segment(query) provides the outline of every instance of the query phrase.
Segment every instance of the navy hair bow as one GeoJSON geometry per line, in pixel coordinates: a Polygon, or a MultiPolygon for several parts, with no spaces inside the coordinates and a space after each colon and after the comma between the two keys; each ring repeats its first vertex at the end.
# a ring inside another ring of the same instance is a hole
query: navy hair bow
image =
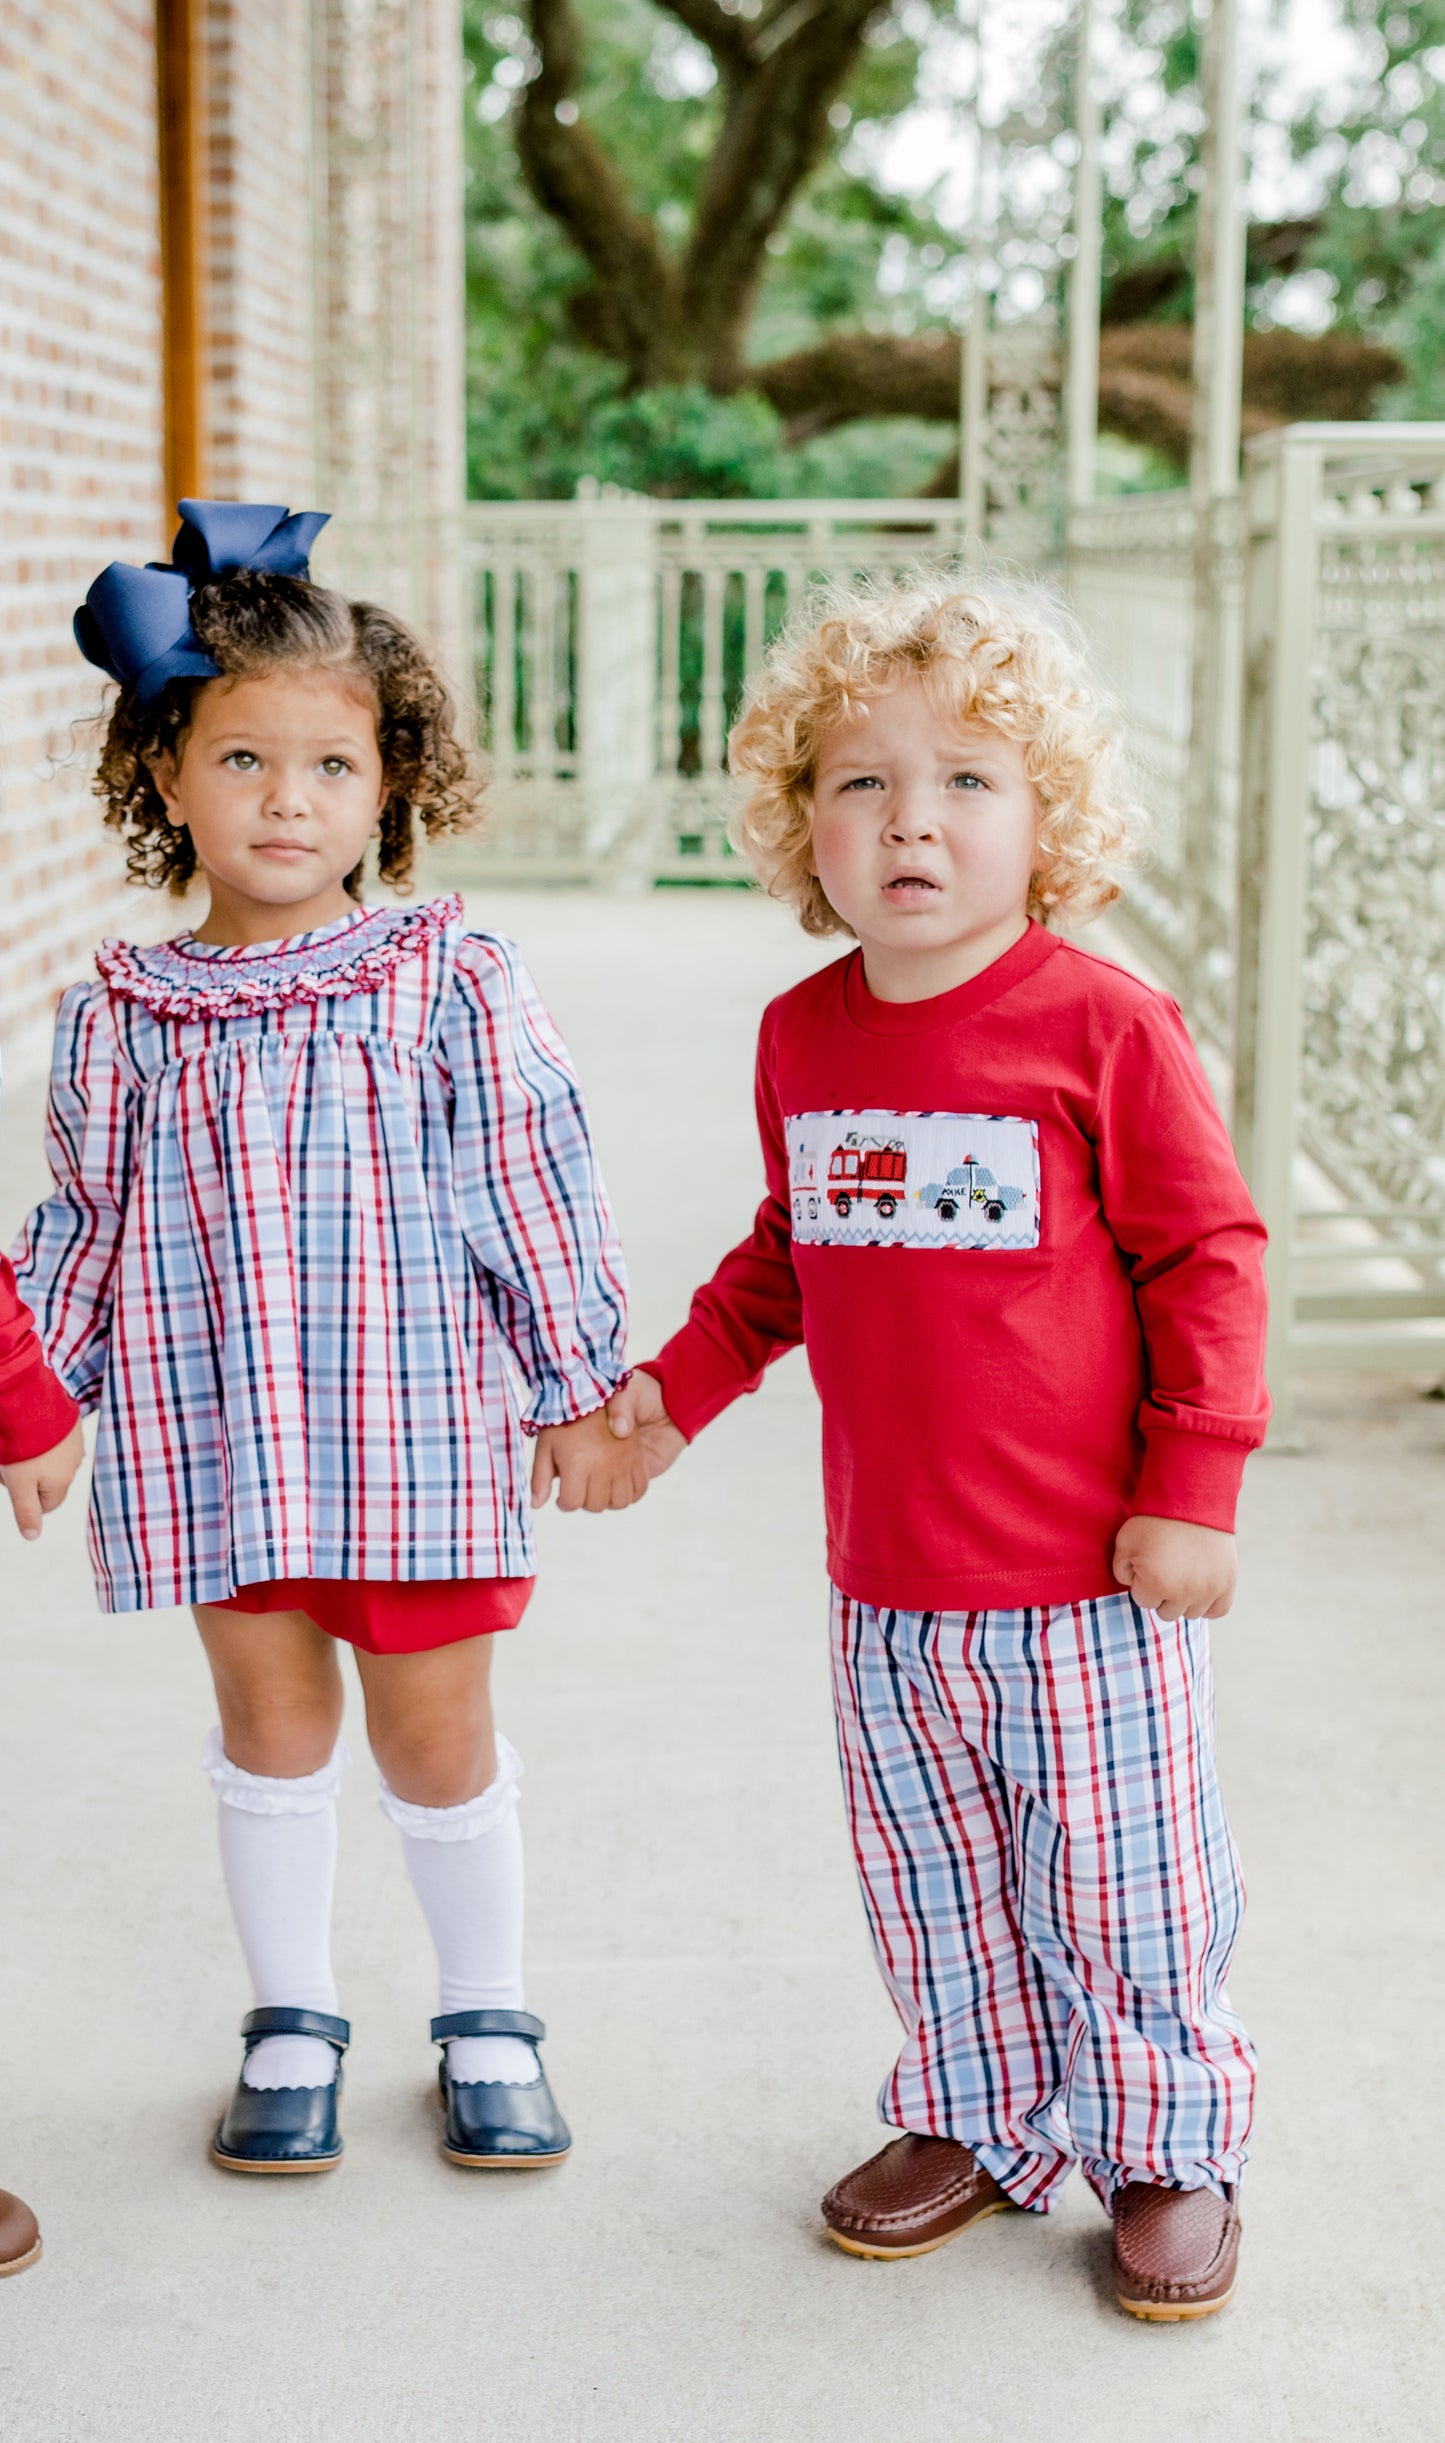
{"type": "Polygon", "coordinates": [[[290,513],[282,506],[183,500],[171,564],[110,564],[94,582],[74,619],[74,633],[82,655],[125,687],[142,706],[153,700],[173,677],[218,677],[219,665],[205,652],[191,625],[190,602],[194,587],[240,568],[305,578],[309,575],[309,552],[329,513],[290,513]]]}

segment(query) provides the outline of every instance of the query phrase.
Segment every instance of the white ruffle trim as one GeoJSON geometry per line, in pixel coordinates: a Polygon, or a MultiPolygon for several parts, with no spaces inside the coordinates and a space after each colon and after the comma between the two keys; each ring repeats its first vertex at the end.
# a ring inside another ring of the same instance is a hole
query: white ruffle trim
{"type": "Polygon", "coordinates": [[[524,1769],[518,1753],[501,1733],[496,1734],[497,1770],[493,1781],[474,1799],[445,1809],[426,1808],[399,1799],[379,1773],[381,1811],[409,1837],[444,1842],[470,1840],[492,1831],[518,1803],[518,1785],[524,1769]]]}
{"type": "Polygon", "coordinates": [[[220,1802],[251,1814],[263,1816],[303,1816],[320,1812],[335,1800],[343,1772],[352,1759],[344,1741],[339,1739],[328,1762],[310,1775],[292,1778],[277,1778],[252,1775],[235,1764],[225,1754],[220,1727],[209,1732],[202,1752],[202,1765],[220,1802]]]}

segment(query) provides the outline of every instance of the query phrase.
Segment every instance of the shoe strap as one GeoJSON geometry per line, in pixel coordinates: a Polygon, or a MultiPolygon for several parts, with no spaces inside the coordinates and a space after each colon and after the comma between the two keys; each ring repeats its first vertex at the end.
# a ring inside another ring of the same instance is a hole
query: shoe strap
{"type": "Polygon", "coordinates": [[[433,2042],[444,2043],[456,2038],[509,2036],[519,2038],[535,2046],[546,2037],[545,2023],[527,2012],[505,2009],[481,2009],[457,2012],[434,2018],[429,2031],[433,2042]]]}
{"type": "Polygon", "coordinates": [[[266,2006],[254,2010],[243,2020],[241,2031],[247,2052],[266,2037],[281,2035],[295,2035],[317,2038],[330,2044],[340,2056],[347,2050],[351,2033],[350,2023],[344,2019],[309,2009],[286,2006],[266,2006]]]}

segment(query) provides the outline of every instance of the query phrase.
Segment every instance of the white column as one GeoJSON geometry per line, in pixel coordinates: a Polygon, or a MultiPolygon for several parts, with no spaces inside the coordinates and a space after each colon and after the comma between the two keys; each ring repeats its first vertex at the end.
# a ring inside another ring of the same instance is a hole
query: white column
{"type": "Polygon", "coordinates": [[[1239,484],[1243,319],[1246,227],[1244,205],[1239,82],[1237,0],[1213,0],[1204,31],[1201,77],[1205,122],[1201,143],[1201,183],[1198,206],[1193,367],[1194,395],[1191,484],[1198,507],[1236,494],[1239,484]]]}
{"type": "Polygon", "coordinates": [[[464,663],[464,607],[457,579],[457,519],[465,494],[462,53],[460,0],[310,0],[316,103],[314,125],[317,400],[323,502],[345,527],[331,548],[374,569],[373,585],[389,605],[419,621],[455,671],[464,663]]]}
{"type": "Polygon", "coordinates": [[[1308,426],[1296,425],[1253,446],[1246,618],[1248,650],[1267,683],[1252,692],[1240,848],[1241,923],[1235,1127],[1243,1168],[1269,1234],[1266,1263],[1270,1318],[1265,1368],[1276,1406],[1268,1443],[1272,1449],[1302,1448],[1293,1417],[1291,1373],[1296,1283],[1292,1255],[1296,1224],[1294,1168],[1299,1139],[1310,815],[1311,677],[1316,630],[1323,447],[1308,426]]]}
{"type": "Polygon", "coordinates": [[[973,558],[983,555],[987,509],[987,449],[989,302],[982,280],[978,247],[973,248],[974,288],[969,320],[963,336],[961,378],[960,483],[968,552],[973,558]]]}
{"type": "Polygon", "coordinates": [[[1213,0],[1204,31],[1201,80],[1205,112],[1197,225],[1191,483],[1194,518],[1194,563],[1190,741],[1182,860],[1184,1000],[1187,1008],[1202,987],[1207,964],[1221,974],[1230,948],[1212,893],[1221,825],[1233,820],[1234,807],[1225,800],[1235,762],[1241,709],[1234,683],[1237,603],[1232,597],[1231,568],[1237,551],[1245,227],[1238,71],[1237,0],[1213,0]]]}
{"type": "Polygon", "coordinates": [[[651,834],[657,770],[658,655],[657,515],[650,501],[600,498],[579,502],[577,692],[578,772],[585,799],[587,848],[595,859],[612,859],[619,880],[630,880],[645,867],[654,845],[651,834]]]}
{"type": "Polygon", "coordinates": [[[989,301],[983,277],[987,224],[987,140],[984,121],[983,62],[984,0],[974,0],[973,165],[969,247],[971,282],[969,315],[961,337],[959,461],[959,497],[963,507],[967,552],[974,558],[983,556],[987,510],[987,454],[989,301]]]}
{"type": "Polygon", "coordinates": [[[1075,82],[1075,129],[1079,150],[1074,174],[1072,223],[1075,248],[1068,280],[1068,365],[1066,389],[1067,497],[1070,510],[1088,505],[1094,497],[1094,462],[1096,445],[1102,243],[1101,114],[1094,67],[1095,0],[1079,0],[1075,82]]]}

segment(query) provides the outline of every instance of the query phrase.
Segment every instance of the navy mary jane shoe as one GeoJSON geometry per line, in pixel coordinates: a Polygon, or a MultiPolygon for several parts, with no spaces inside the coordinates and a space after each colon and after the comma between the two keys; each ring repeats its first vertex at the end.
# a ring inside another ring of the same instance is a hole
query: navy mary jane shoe
{"type": "Polygon", "coordinates": [[[446,2046],[452,2038],[510,2036],[538,2047],[545,2036],[545,2024],[528,2013],[503,2008],[456,2012],[431,2021],[431,2038],[444,2046],[438,2077],[446,2119],[442,2150],[449,2160],[464,2167],[520,2169],[544,2166],[562,2161],[571,2149],[571,2135],[556,2105],[539,2058],[537,2082],[522,2086],[497,2082],[461,2083],[450,2079],[446,2046]]]}
{"type": "Polygon", "coordinates": [[[322,2087],[259,2089],[239,2081],[210,2147],[213,2161],[227,2169],[256,2174],[302,2174],[330,2169],[344,2152],[336,2115],[342,2078],[340,2060],[350,2041],[350,2025],[346,2020],[307,2009],[277,2006],[254,2009],[241,2024],[246,2055],[264,2038],[283,2034],[316,2037],[332,2045],[339,2058],[335,2083],[322,2087]]]}

